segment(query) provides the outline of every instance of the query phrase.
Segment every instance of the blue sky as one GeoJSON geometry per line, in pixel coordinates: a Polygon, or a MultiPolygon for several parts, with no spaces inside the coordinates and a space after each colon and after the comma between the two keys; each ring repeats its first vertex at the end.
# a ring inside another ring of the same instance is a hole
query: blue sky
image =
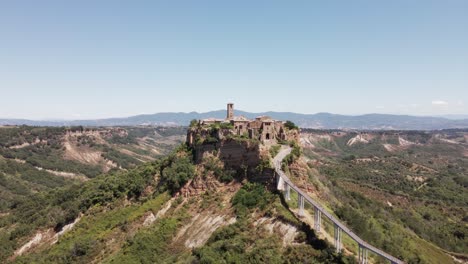
{"type": "Polygon", "coordinates": [[[468,114],[468,1],[395,0],[391,1],[202,1],[15,1],[0,2],[0,118],[73,119],[127,116],[143,113],[205,111],[222,109],[228,101],[235,102],[236,108],[251,111],[287,111],[305,113],[328,112],[343,114],[384,113],[424,115],[468,114]]]}

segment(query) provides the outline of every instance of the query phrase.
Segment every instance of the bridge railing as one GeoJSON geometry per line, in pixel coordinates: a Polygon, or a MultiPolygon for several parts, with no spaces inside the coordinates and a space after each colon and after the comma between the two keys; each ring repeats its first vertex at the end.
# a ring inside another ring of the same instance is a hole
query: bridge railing
{"type": "Polygon", "coordinates": [[[341,232],[345,233],[359,245],[358,254],[359,263],[368,263],[367,256],[367,251],[370,251],[386,259],[392,263],[404,263],[404,262],[377,248],[369,244],[358,236],[325,209],[318,202],[313,199],[294,184],[281,169],[281,160],[275,160],[275,170],[277,174],[277,188],[283,191],[287,190],[287,200],[290,196],[290,189],[292,189],[298,193],[299,199],[299,214],[301,217],[304,209],[304,200],[314,207],[316,214],[314,227],[320,231],[321,214],[325,215],[335,226],[335,244],[337,251],[341,251],[341,232]]]}

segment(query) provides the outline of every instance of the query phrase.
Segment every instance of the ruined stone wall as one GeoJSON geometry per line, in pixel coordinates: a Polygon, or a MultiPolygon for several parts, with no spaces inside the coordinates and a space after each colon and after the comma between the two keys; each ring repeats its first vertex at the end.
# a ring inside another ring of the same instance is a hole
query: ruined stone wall
{"type": "Polygon", "coordinates": [[[259,130],[261,128],[262,124],[262,122],[258,120],[255,120],[249,123],[249,128],[256,129],[254,130],[259,130]]]}
{"type": "Polygon", "coordinates": [[[248,132],[248,126],[249,122],[247,121],[231,121],[231,124],[233,124],[236,136],[237,135],[243,135],[243,134],[248,132]]]}
{"type": "Polygon", "coordinates": [[[251,168],[255,168],[260,162],[259,145],[248,141],[227,140],[222,142],[218,154],[220,160],[224,162],[226,167],[235,168],[241,168],[242,166],[246,166],[251,168]]]}
{"type": "Polygon", "coordinates": [[[234,126],[232,129],[224,128],[212,130],[214,128],[205,127],[189,128],[187,136],[187,144],[194,149],[194,159],[196,163],[201,163],[205,154],[209,153],[217,157],[223,162],[226,169],[232,169],[237,171],[239,175],[246,176],[249,180],[267,183],[274,182],[274,170],[265,169],[261,172],[256,169],[263,167],[262,161],[261,148],[265,151],[270,146],[278,143],[278,140],[299,140],[299,131],[295,130],[287,130],[281,121],[262,121],[257,119],[252,122],[231,122],[234,126]],[[240,137],[241,132],[240,125],[243,124],[242,131],[247,131],[250,138],[240,137]]]}
{"type": "Polygon", "coordinates": [[[261,171],[258,171],[258,168],[261,163],[260,146],[259,144],[251,141],[239,141],[232,139],[227,139],[217,143],[197,145],[194,146],[195,159],[196,163],[202,162],[204,155],[208,155],[210,153],[215,155],[223,162],[226,169],[232,169],[237,171],[239,176],[246,176],[249,181],[256,182],[260,182],[266,184],[267,186],[274,185],[275,179],[274,169],[269,168],[265,168],[261,171]]]}
{"type": "Polygon", "coordinates": [[[260,160],[259,149],[259,145],[250,141],[239,141],[232,139],[228,139],[215,143],[210,144],[194,145],[195,158],[195,162],[201,162],[205,153],[213,153],[218,156],[220,160],[224,162],[226,167],[236,169],[240,169],[243,165],[249,167],[255,168],[259,164],[260,160]]]}

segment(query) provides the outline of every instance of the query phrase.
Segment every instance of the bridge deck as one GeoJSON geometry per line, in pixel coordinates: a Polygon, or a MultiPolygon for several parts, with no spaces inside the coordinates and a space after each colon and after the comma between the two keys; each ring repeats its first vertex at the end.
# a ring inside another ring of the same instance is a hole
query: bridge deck
{"type": "Polygon", "coordinates": [[[318,203],[294,184],[281,169],[281,162],[291,151],[290,147],[289,149],[282,149],[278,155],[274,159],[275,171],[284,181],[287,184],[295,191],[300,195],[304,197],[307,202],[316,208],[332,222],[361,246],[376,254],[385,258],[393,263],[405,263],[400,260],[381,250],[369,244],[358,236],[337,219],[318,203]]]}

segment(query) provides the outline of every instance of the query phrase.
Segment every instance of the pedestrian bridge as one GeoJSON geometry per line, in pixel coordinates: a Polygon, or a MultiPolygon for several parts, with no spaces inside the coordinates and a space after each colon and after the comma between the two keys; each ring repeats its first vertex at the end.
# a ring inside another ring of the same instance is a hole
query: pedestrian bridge
{"type": "Polygon", "coordinates": [[[273,160],[275,168],[276,175],[277,189],[284,192],[286,200],[290,200],[291,189],[292,190],[298,193],[298,208],[299,206],[298,214],[300,217],[304,216],[304,206],[306,201],[314,210],[314,228],[317,233],[321,232],[322,215],[324,216],[332,222],[334,226],[334,242],[337,252],[341,252],[342,248],[342,239],[341,234],[345,233],[358,244],[358,261],[362,264],[368,264],[368,252],[372,252],[377,255],[387,260],[391,263],[404,263],[404,262],[377,248],[369,244],[358,236],[332,215],[316,201],[304,192],[293,183],[282,170],[282,160],[291,152],[291,148],[287,147],[286,149],[285,146],[273,160]]]}

